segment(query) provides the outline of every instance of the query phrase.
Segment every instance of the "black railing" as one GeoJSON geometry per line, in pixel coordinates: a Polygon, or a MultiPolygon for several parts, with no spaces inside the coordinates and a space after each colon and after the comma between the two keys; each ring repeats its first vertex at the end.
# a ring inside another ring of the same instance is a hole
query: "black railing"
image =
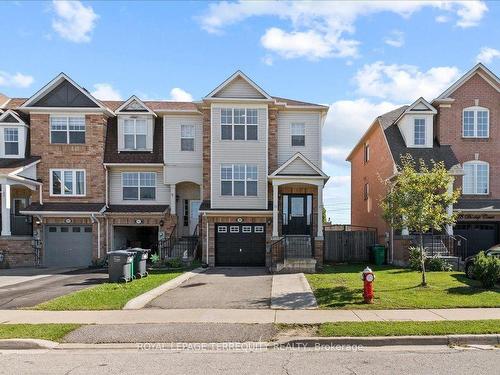
{"type": "Polygon", "coordinates": [[[197,254],[196,254],[199,244],[199,238],[198,234],[199,228],[197,224],[192,235],[179,238],[177,235],[177,230],[176,225],[165,239],[158,241],[158,254],[162,260],[176,258],[195,258],[197,254]]]}
{"type": "Polygon", "coordinates": [[[174,245],[177,237],[176,236],[176,230],[177,232],[176,225],[172,228],[172,230],[165,238],[158,241],[158,254],[162,260],[172,258],[171,254],[172,252],[173,245],[174,245]]]}
{"type": "Polygon", "coordinates": [[[288,235],[284,237],[285,241],[285,258],[293,258],[308,259],[312,258],[312,237],[304,235],[288,235]]]}
{"type": "MultiPolygon", "coordinates": [[[[460,260],[464,260],[467,256],[467,251],[468,243],[467,239],[459,235],[447,235],[425,234],[423,236],[423,246],[428,256],[433,257],[456,257],[460,260]]],[[[413,243],[418,246],[420,245],[420,235],[411,235],[413,243]]]]}
{"type": "Polygon", "coordinates": [[[277,268],[279,264],[283,265],[284,264],[285,254],[285,244],[284,237],[282,237],[282,238],[274,242],[269,245],[269,250],[271,258],[271,269],[270,267],[271,272],[275,272],[279,271],[277,268]]]}
{"type": "Polygon", "coordinates": [[[25,235],[29,236],[33,235],[33,225],[31,216],[17,215],[10,215],[11,227],[11,235],[25,235]]]}

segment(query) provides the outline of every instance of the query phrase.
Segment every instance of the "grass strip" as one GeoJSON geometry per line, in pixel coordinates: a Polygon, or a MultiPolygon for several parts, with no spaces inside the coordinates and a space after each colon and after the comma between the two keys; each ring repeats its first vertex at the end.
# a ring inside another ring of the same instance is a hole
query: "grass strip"
{"type": "Polygon", "coordinates": [[[67,334],[81,326],[80,324],[0,324],[0,339],[24,339],[28,338],[35,339],[42,339],[54,341],[59,341],[67,334]]]}

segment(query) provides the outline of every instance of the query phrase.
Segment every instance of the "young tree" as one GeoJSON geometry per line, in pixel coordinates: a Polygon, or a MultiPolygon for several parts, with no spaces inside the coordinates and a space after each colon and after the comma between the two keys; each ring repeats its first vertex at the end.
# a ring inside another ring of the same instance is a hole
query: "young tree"
{"type": "Polygon", "coordinates": [[[391,181],[387,181],[388,187],[388,193],[381,203],[384,219],[395,229],[407,228],[408,230],[419,234],[419,244],[421,256],[422,276],[422,287],[427,285],[425,266],[425,254],[423,242],[423,234],[432,230],[440,231],[447,225],[454,225],[457,215],[448,212],[447,207],[457,202],[460,193],[459,189],[454,190],[449,188],[453,181],[453,177],[448,172],[443,162],[432,162],[432,166],[428,167],[423,160],[419,160],[418,170],[414,161],[410,155],[401,157],[401,165],[398,169],[398,173],[391,181]]]}

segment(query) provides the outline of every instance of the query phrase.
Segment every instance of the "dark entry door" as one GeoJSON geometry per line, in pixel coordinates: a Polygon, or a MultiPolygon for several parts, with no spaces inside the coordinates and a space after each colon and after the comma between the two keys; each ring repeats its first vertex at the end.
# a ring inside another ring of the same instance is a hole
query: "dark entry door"
{"type": "Polygon", "coordinates": [[[312,208],[312,195],[283,195],[283,233],[286,235],[311,235],[312,208]]]}
{"type": "Polygon", "coordinates": [[[266,237],[265,230],[265,224],[254,224],[229,223],[225,224],[216,224],[215,247],[215,262],[216,266],[234,266],[257,267],[265,266],[266,237]]]}
{"type": "Polygon", "coordinates": [[[489,222],[477,223],[472,222],[468,223],[458,222],[454,228],[454,234],[464,236],[467,240],[467,256],[473,255],[482,250],[486,250],[499,242],[498,237],[498,224],[489,222]]]}

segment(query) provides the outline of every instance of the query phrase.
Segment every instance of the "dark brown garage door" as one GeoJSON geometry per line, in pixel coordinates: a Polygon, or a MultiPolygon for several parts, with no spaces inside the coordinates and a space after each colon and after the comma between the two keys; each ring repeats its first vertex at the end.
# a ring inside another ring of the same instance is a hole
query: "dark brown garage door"
{"type": "Polygon", "coordinates": [[[216,224],[215,247],[215,260],[216,266],[244,266],[248,267],[255,266],[265,266],[265,241],[266,235],[265,224],[251,224],[229,223],[227,224],[216,224]]]}

